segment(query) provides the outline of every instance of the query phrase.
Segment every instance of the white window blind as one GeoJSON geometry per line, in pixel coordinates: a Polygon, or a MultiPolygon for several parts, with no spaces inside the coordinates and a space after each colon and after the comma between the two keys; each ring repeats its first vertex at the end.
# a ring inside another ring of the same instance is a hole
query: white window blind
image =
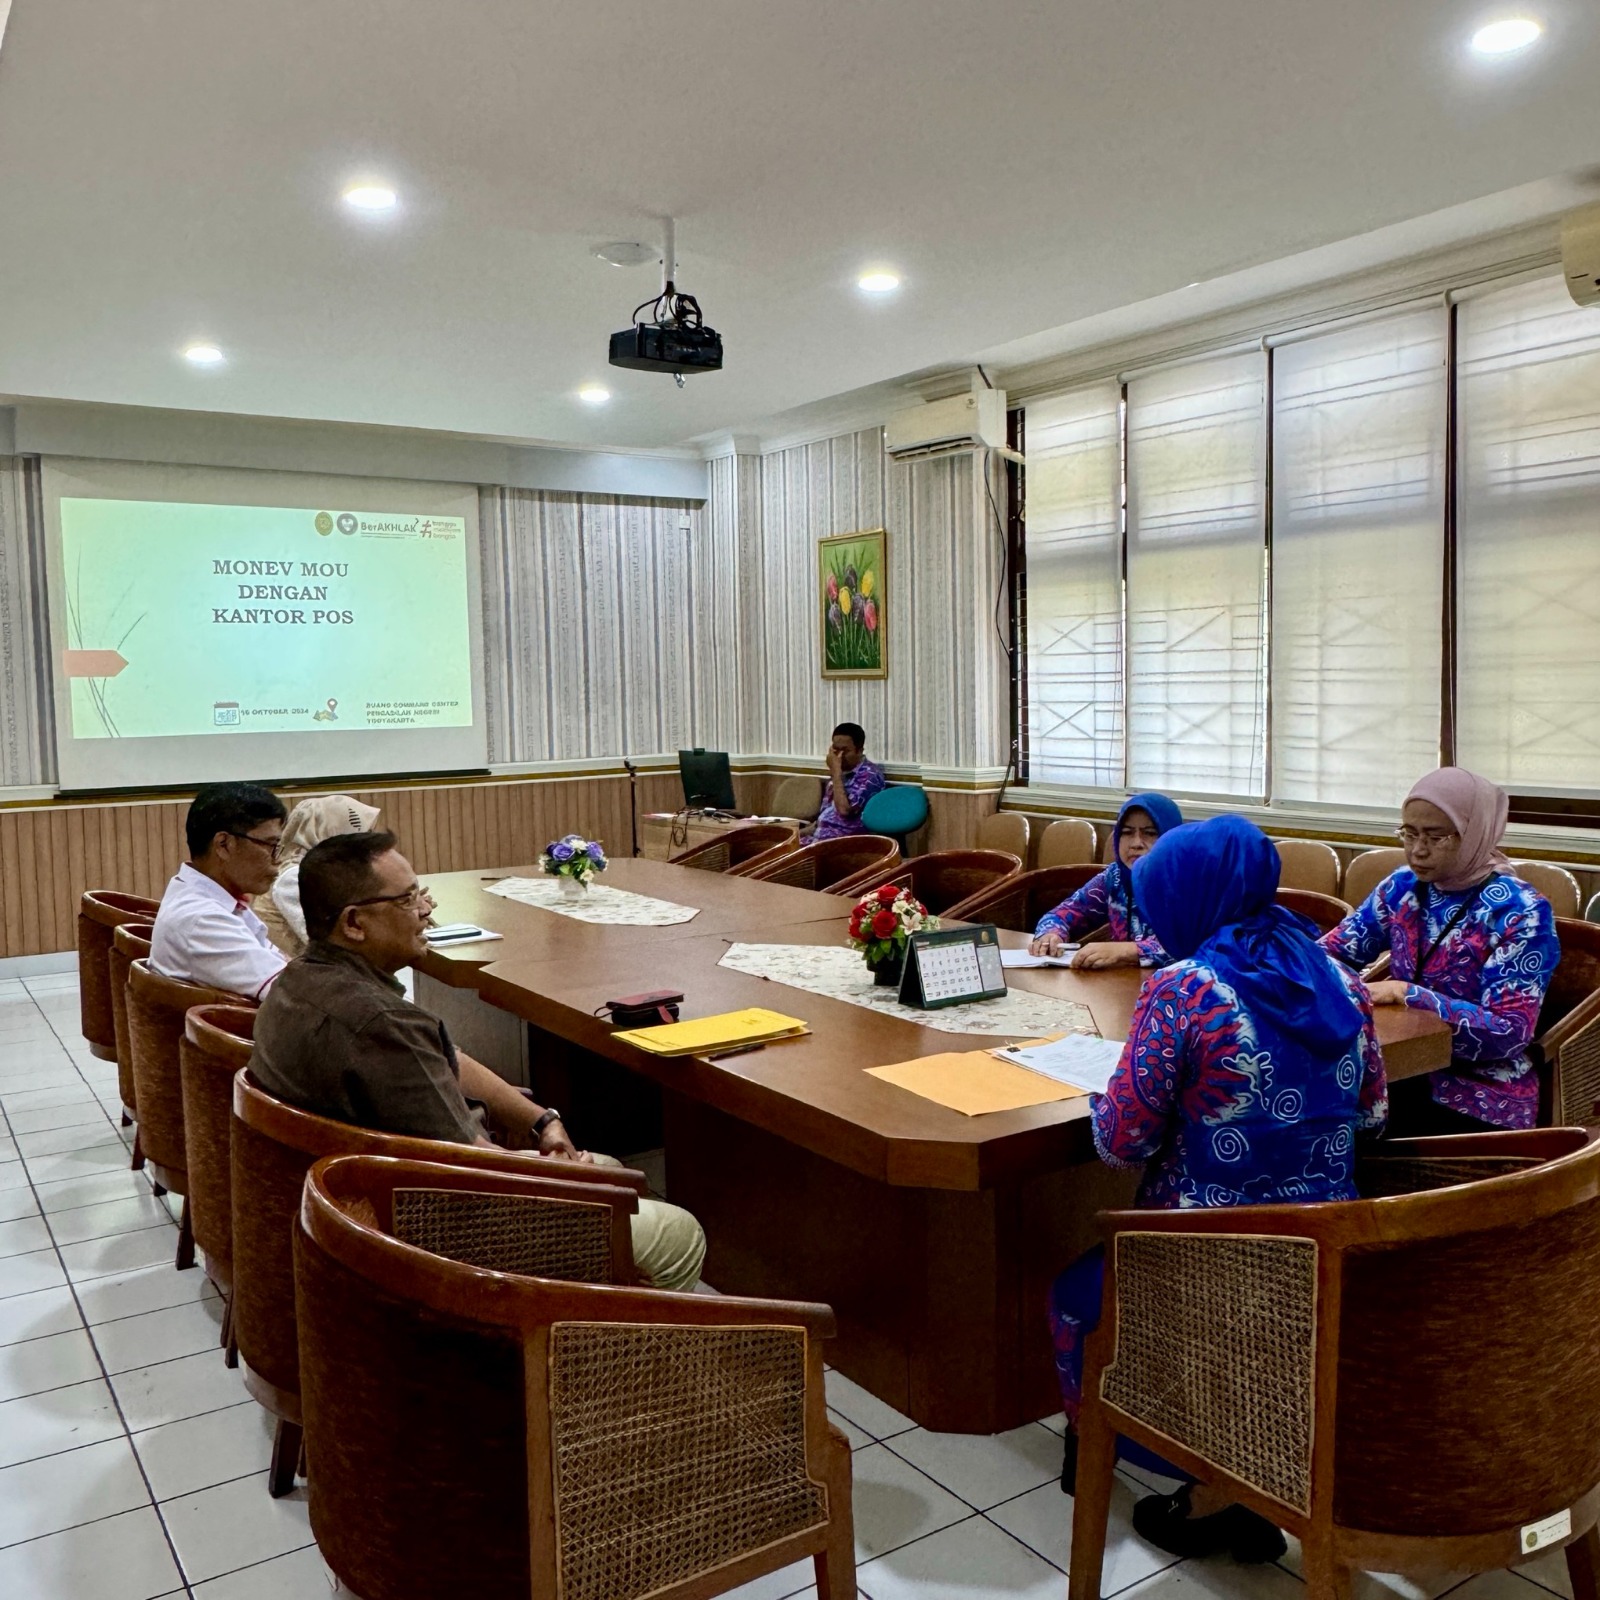
{"type": "Polygon", "coordinates": [[[1559,278],[1547,278],[1467,299],[1458,310],[1458,760],[1515,789],[1600,790],[1600,311],[1574,306],[1559,278]]]}
{"type": "Polygon", "coordinates": [[[1362,323],[1283,345],[1273,355],[1272,710],[1272,788],[1275,799],[1395,807],[1418,776],[1439,763],[1446,431],[1446,313],[1442,307],[1362,323]]]}
{"type": "Polygon", "coordinates": [[[1121,481],[1120,387],[1109,383],[1029,405],[1026,418],[1027,472],[1027,722],[1030,777],[1034,782],[1121,786],[1124,774],[1122,595],[1120,517],[1121,481]]]}
{"type": "Polygon", "coordinates": [[[1133,787],[1166,788],[1247,797],[1263,794],[1265,718],[1263,601],[1264,557],[1265,354],[1251,353],[1196,362],[1138,378],[1128,385],[1128,484],[1129,780],[1133,787]]]}

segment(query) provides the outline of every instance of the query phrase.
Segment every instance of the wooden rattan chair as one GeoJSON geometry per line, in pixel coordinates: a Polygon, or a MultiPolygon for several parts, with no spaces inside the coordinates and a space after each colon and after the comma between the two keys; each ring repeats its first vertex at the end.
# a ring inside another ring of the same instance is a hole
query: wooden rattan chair
{"type": "Polygon", "coordinates": [[[729,830],[723,837],[709,840],[674,857],[673,864],[721,873],[728,872],[746,875],[751,867],[773,860],[798,846],[799,828],[791,823],[758,824],[753,823],[729,830]]]}
{"type": "Polygon", "coordinates": [[[975,838],[975,847],[980,850],[1005,852],[1017,857],[1020,868],[1026,865],[1028,859],[1031,828],[1029,818],[1019,811],[996,811],[981,818],[978,823],[975,838]]]}
{"type": "Polygon", "coordinates": [[[1584,919],[1593,923],[1600,923],[1600,893],[1596,893],[1588,902],[1584,911],[1584,919]]]}
{"type": "MultiPolygon", "coordinates": [[[[148,958],[154,923],[130,922],[121,924],[114,930],[111,950],[108,957],[108,970],[120,1098],[125,1116],[136,1120],[138,1114],[136,1088],[133,1074],[132,1053],[128,1034],[126,1001],[129,970],[134,960],[148,958]]],[[[136,1171],[143,1166],[142,1146],[136,1132],[131,1164],[136,1171]]]]}
{"type": "MultiPolygon", "coordinates": [[[[294,1238],[311,1524],[324,1560],[364,1600],[402,1600],[468,1588],[479,1599],[702,1600],[811,1556],[820,1597],[848,1600],[855,1594],[849,1445],[826,1417],[821,1353],[834,1321],[827,1307],[611,1286],[604,1209],[573,1185],[358,1157],[318,1162],[308,1178],[294,1238]]],[[[626,1233],[611,1228],[611,1250],[625,1249],[626,1233]]]]}
{"type": "Polygon", "coordinates": [[[1578,919],[1582,905],[1581,891],[1576,877],[1565,868],[1546,862],[1520,860],[1511,862],[1512,874],[1536,889],[1550,904],[1554,915],[1559,918],[1578,919]]]}
{"type": "Polygon", "coordinates": [[[900,848],[892,838],[862,833],[813,842],[745,875],[751,879],[844,895],[889,881],[900,860],[900,848]]]}
{"type": "MultiPolygon", "coordinates": [[[[158,908],[158,901],[110,890],[86,890],[81,897],[77,925],[77,940],[81,1030],[95,1058],[112,1061],[117,1059],[110,966],[111,949],[116,928],[126,923],[152,923],[158,908]]],[[[131,1102],[124,1101],[124,1126],[131,1120],[131,1102]]]]}
{"type": "Polygon", "coordinates": [[[1277,890],[1276,902],[1305,917],[1317,925],[1320,934],[1325,934],[1339,925],[1352,909],[1345,901],[1331,894],[1286,887],[1277,890]]]}
{"type": "Polygon", "coordinates": [[[1557,917],[1556,926],[1562,953],[1545,996],[1531,1053],[1541,1076],[1541,1121],[1558,1126],[1593,1126],[1600,1122],[1600,988],[1600,926],[1586,921],[1557,917]]]}
{"type": "Polygon", "coordinates": [[[1097,860],[1098,836],[1094,823],[1085,818],[1060,818],[1048,824],[1043,831],[1038,844],[1036,868],[1093,863],[1097,860]]]}
{"type": "MultiPolygon", "coordinates": [[[[291,1228],[308,1169],[323,1156],[354,1154],[384,1156],[491,1172],[546,1175],[551,1161],[533,1154],[397,1136],[356,1127],[295,1108],[266,1093],[245,1071],[234,1078],[231,1133],[233,1252],[233,1330],[248,1391],[278,1420],[268,1490],[276,1498],[292,1490],[301,1443],[300,1389],[291,1228]]],[[[644,1175],[630,1170],[568,1163],[560,1166],[562,1181],[597,1189],[605,1197],[619,1190],[634,1198],[647,1191],[644,1175]]]]}
{"type": "Polygon", "coordinates": [[[1398,847],[1386,847],[1364,851],[1352,859],[1345,868],[1340,896],[1353,906],[1360,906],[1383,880],[1406,864],[1405,851],[1398,847]]]}
{"type": "Polygon", "coordinates": [[[188,1162],[180,1056],[186,1013],[193,1007],[211,1005],[248,1006],[248,1002],[229,992],[170,979],[152,970],[144,958],[130,966],[127,995],[128,1034],[135,1078],[139,1148],[158,1185],[184,1198],[175,1261],[179,1271],[195,1265],[195,1249],[189,1193],[188,1162]]]}
{"type": "Polygon", "coordinates": [[[1278,839],[1273,841],[1281,862],[1280,887],[1308,891],[1327,896],[1337,896],[1341,880],[1341,865],[1337,852],[1329,845],[1316,841],[1297,839],[1278,839]]]}
{"type": "Polygon", "coordinates": [[[232,1215],[231,1126],[234,1076],[249,1063],[257,1011],[246,1006],[198,1006],[187,1012],[179,1052],[189,1192],[187,1196],[194,1243],[202,1255],[206,1274],[224,1295],[226,1306],[221,1340],[229,1367],[237,1366],[237,1348],[232,1335],[232,1215]]]}
{"type": "Polygon", "coordinates": [[[939,851],[913,858],[890,881],[906,888],[935,915],[947,916],[951,907],[997,887],[1021,873],[1022,861],[1015,853],[997,849],[939,851]]]}
{"type": "Polygon", "coordinates": [[[1074,1600],[1098,1598],[1118,1432],[1122,1433],[1300,1537],[1312,1600],[1348,1597],[1353,1570],[1409,1574],[1495,1570],[1529,1558],[1528,1530],[1570,1512],[1570,1526],[1550,1541],[1566,1544],[1576,1600],[1596,1600],[1600,1550],[1600,1366],[1590,1358],[1600,1307],[1600,1146],[1573,1129],[1398,1142],[1383,1158],[1413,1168],[1385,1197],[1345,1203],[1109,1213],[1100,1218],[1108,1255],[1100,1325],[1087,1340],[1069,1596],[1074,1600]],[[1501,1171],[1465,1182],[1461,1161],[1501,1171]]]}
{"type": "Polygon", "coordinates": [[[1095,878],[1104,869],[1091,862],[1034,869],[1003,880],[953,906],[944,914],[948,919],[979,923],[988,922],[1009,930],[1031,934],[1045,914],[1095,878]]]}
{"type": "Polygon", "coordinates": [[[769,814],[801,821],[813,821],[819,813],[822,805],[822,781],[820,777],[791,776],[781,780],[775,788],[769,814]]]}

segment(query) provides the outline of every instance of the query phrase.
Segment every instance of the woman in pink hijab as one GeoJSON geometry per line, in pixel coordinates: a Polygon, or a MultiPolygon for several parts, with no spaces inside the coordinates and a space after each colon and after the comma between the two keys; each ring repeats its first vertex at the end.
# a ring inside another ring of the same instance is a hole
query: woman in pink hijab
{"type": "Polygon", "coordinates": [[[1337,958],[1360,969],[1387,952],[1391,958],[1390,977],[1368,984],[1373,1003],[1432,1011],[1450,1025],[1454,1036],[1451,1065],[1426,1077],[1391,1085],[1390,1131],[1399,1135],[1533,1127],[1537,1119],[1538,1085],[1527,1052],[1559,950],[1551,908],[1541,894],[1514,876],[1500,846],[1508,818],[1508,796],[1495,783],[1462,768],[1444,767],[1419,780],[1404,803],[1399,835],[1408,863],[1377,886],[1370,897],[1324,938],[1323,945],[1337,958]]]}

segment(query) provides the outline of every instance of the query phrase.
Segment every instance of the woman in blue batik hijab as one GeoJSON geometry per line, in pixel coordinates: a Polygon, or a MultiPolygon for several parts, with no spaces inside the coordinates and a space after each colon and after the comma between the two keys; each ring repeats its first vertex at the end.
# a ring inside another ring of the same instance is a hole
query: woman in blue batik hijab
{"type": "MultiPolygon", "coordinates": [[[[1091,1097],[1092,1128],[1097,1151],[1108,1165],[1144,1169],[1136,1204],[1154,1209],[1354,1199],[1355,1132],[1383,1127],[1387,1112],[1385,1081],[1369,1002],[1359,980],[1319,947],[1314,926],[1275,903],[1281,861],[1267,836],[1244,818],[1224,816],[1168,832],[1133,870],[1138,902],[1171,963],[1146,981],[1135,1008],[1126,1045],[1105,1095],[1091,1097]]],[[[1278,1529],[1204,1485],[1187,1483],[1176,1495],[1147,1497],[1135,1506],[1134,1525],[1144,1538],[1176,1555],[1204,1555],[1227,1549],[1239,1560],[1273,1560],[1285,1547],[1278,1529]]],[[[1051,1320],[1068,1429],[1063,1488],[1075,1485],[1075,1423],[1081,1396],[1083,1340],[1099,1321],[1104,1250],[1095,1250],[1064,1271],[1052,1290],[1051,1320]]],[[[1174,1478],[1184,1475],[1131,1442],[1122,1441],[1123,1457],[1174,1478]]]]}
{"type": "Polygon", "coordinates": [[[1178,804],[1158,792],[1132,795],[1122,806],[1112,833],[1112,860],[1104,871],[1048,913],[1038,923],[1030,949],[1035,955],[1054,955],[1092,930],[1106,925],[1109,939],[1083,947],[1074,958],[1072,966],[1084,969],[1130,965],[1163,966],[1169,959],[1141,912],[1134,893],[1134,865],[1152,849],[1159,838],[1181,825],[1183,820],[1178,804]]]}

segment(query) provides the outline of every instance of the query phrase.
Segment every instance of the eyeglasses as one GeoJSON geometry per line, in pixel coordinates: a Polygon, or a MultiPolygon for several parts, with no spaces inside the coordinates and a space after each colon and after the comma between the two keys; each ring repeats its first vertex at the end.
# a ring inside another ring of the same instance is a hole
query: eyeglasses
{"type": "Polygon", "coordinates": [[[424,903],[431,909],[434,904],[431,894],[427,887],[418,884],[397,895],[372,897],[349,903],[346,909],[363,906],[386,904],[395,904],[408,911],[419,910],[424,903]]]}
{"type": "Polygon", "coordinates": [[[249,833],[229,829],[224,831],[231,836],[251,843],[261,847],[271,853],[275,853],[281,841],[281,833],[268,839],[249,833]]]}
{"type": "Polygon", "coordinates": [[[1404,845],[1410,846],[1420,842],[1426,843],[1430,849],[1439,847],[1459,838],[1459,834],[1455,830],[1419,829],[1408,826],[1402,826],[1396,829],[1397,836],[1404,845]]]}

